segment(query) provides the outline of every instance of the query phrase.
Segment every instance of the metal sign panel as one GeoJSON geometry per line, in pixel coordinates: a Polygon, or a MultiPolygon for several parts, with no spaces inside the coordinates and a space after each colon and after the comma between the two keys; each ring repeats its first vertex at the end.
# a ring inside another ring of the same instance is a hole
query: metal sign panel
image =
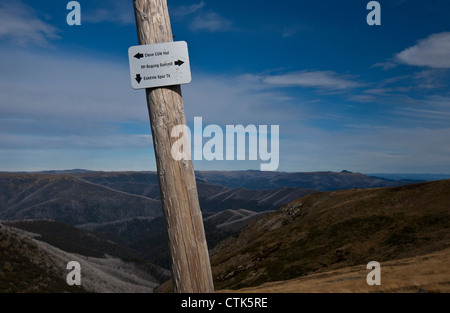
{"type": "Polygon", "coordinates": [[[188,51],[187,43],[183,41],[156,44],[134,46],[130,47],[128,52],[129,56],[130,69],[132,88],[139,89],[150,88],[190,83],[191,79],[191,75],[188,51]]]}

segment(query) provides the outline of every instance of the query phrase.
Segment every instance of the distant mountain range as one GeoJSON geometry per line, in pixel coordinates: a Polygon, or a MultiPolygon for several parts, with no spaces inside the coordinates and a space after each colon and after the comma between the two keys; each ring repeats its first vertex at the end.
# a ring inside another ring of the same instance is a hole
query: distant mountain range
{"type": "MultiPolygon", "coordinates": [[[[423,173],[419,174],[397,173],[375,173],[365,174],[355,173],[345,170],[337,172],[265,172],[250,170],[244,171],[196,171],[197,180],[201,180],[231,188],[243,188],[259,190],[264,189],[270,189],[282,187],[305,188],[311,188],[323,191],[332,190],[339,190],[349,184],[349,177],[342,178],[342,174],[353,174],[353,185],[358,184],[362,188],[367,188],[368,185],[376,186],[378,184],[385,186],[386,182],[380,184],[379,180],[398,180],[406,183],[450,179],[450,174],[435,174],[423,173]],[[329,183],[331,177],[333,182],[346,181],[343,186],[337,186],[329,183]],[[368,176],[377,179],[367,182],[364,176],[368,176]],[[269,178],[269,181],[262,182],[260,178],[269,178]]],[[[105,172],[80,169],[72,169],[70,170],[52,170],[33,172],[10,172],[14,173],[45,174],[59,175],[64,174],[80,174],[82,177],[89,173],[97,176],[102,173],[108,176],[110,173],[147,174],[152,174],[157,179],[155,172],[105,172]]]]}
{"type": "MultiPolygon", "coordinates": [[[[0,219],[7,220],[40,219],[49,219],[73,225],[92,223],[103,223],[135,217],[156,217],[162,215],[160,200],[158,180],[155,172],[95,172],[79,170],[72,170],[47,174],[25,173],[0,173],[0,219]]],[[[240,172],[196,172],[200,205],[203,212],[218,212],[229,209],[237,210],[242,209],[258,212],[275,209],[297,198],[319,191],[397,186],[406,184],[410,181],[375,178],[358,173],[343,172],[291,173],[244,171],[240,172]]]]}
{"type": "Polygon", "coordinates": [[[366,175],[392,180],[400,180],[421,181],[430,181],[441,180],[450,179],[450,174],[429,174],[425,173],[421,174],[404,174],[380,173],[376,173],[374,174],[368,174],[366,175]]]}
{"type": "MultiPolygon", "coordinates": [[[[129,277],[136,285],[133,290],[151,290],[158,283],[166,279],[170,268],[165,226],[161,208],[158,180],[155,172],[97,172],[81,170],[49,171],[39,173],[0,173],[0,219],[4,235],[0,234],[0,246],[4,247],[0,263],[13,270],[25,261],[16,259],[19,255],[10,242],[15,242],[14,236],[25,236],[30,243],[28,251],[20,254],[24,258],[38,259],[32,254],[39,249],[51,254],[48,258],[66,258],[68,254],[92,258],[92,263],[85,263],[88,267],[95,268],[108,277],[103,286],[91,285],[87,290],[96,291],[127,290],[127,283],[120,283],[121,289],[114,289],[114,283],[108,286],[106,281],[113,282],[120,278],[120,272],[113,270],[110,266],[129,268],[128,275],[139,272],[142,277],[150,277],[148,282],[129,277]],[[35,234],[19,233],[13,229],[21,229],[35,234]]],[[[368,176],[358,173],[343,172],[289,173],[246,171],[231,172],[196,172],[199,199],[204,218],[205,230],[209,248],[223,252],[223,240],[227,238],[246,238],[249,229],[262,238],[267,236],[248,224],[254,222],[263,221],[272,216],[284,216],[278,208],[298,199],[318,199],[313,207],[321,205],[323,191],[350,190],[341,197],[336,198],[347,204],[345,197],[352,197],[353,193],[364,192],[354,189],[400,186],[411,183],[411,180],[397,180],[368,176]]],[[[236,286],[230,273],[216,274],[220,282],[226,275],[223,286],[236,286]]],[[[279,220],[273,220],[273,225],[267,229],[262,227],[268,234],[279,226],[279,220]]],[[[14,281],[19,280],[19,276],[13,278],[5,290],[14,290],[14,281]]],[[[59,283],[51,280],[45,290],[53,290],[59,283]]],[[[45,269],[46,273],[53,268],[49,260],[45,269]]],[[[33,272],[39,272],[38,268],[33,267],[33,272]]],[[[369,189],[374,193],[380,189],[369,189]]],[[[426,193],[423,199],[432,195],[426,193]]],[[[291,223],[287,218],[282,222],[291,223]]],[[[324,217],[317,216],[318,221],[324,217]]],[[[263,242],[261,248],[265,250],[263,242]]],[[[412,191],[409,196],[415,195],[412,191]]]]}
{"type": "MultiPolygon", "coordinates": [[[[250,189],[240,187],[232,188],[206,181],[201,178],[197,178],[197,185],[200,203],[201,207],[204,212],[218,212],[227,209],[246,209],[256,211],[272,210],[301,196],[318,191],[310,188],[300,188],[279,186],[272,189],[266,188],[262,190],[250,189]]],[[[160,201],[160,193],[158,179],[155,172],[94,172],[92,173],[80,173],[74,174],[74,176],[90,182],[117,190],[139,195],[160,201]]],[[[235,179],[246,174],[236,173],[235,179]]]]}
{"type": "Polygon", "coordinates": [[[0,220],[49,219],[72,225],[82,224],[90,222],[100,223],[138,216],[144,216],[155,217],[161,215],[160,202],[149,198],[116,190],[103,186],[94,184],[76,177],[67,175],[19,174],[0,174],[0,220]]]}
{"type": "Polygon", "coordinates": [[[370,176],[359,173],[353,173],[345,170],[341,172],[309,172],[299,173],[277,172],[246,171],[226,172],[222,171],[200,172],[196,172],[197,178],[212,184],[222,185],[231,188],[245,188],[253,190],[270,189],[284,187],[314,189],[320,191],[325,191],[351,189],[385,187],[392,187],[419,181],[403,180],[394,180],[370,176]]]}

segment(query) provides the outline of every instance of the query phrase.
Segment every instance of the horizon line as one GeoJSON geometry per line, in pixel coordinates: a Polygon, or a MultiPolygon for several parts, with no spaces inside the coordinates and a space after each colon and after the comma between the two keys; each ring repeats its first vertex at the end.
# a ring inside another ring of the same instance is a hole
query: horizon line
{"type": "MultiPolygon", "coordinates": [[[[370,176],[375,175],[435,175],[450,176],[450,173],[444,173],[422,172],[417,173],[405,172],[386,172],[366,173],[357,171],[357,172],[345,170],[338,171],[328,170],[306,171],[264,171],[252,169],[245,169],[243,170],[193,170],[196,172],[249,172],[272,173],[338,173],[344,173],[361,174],[370,176]]],[[[153,173],[158,171],[156,170],[97,170],[85,169],[73,168],[75,169],[53,170],[55,169],[43,170],[0,170],[0,173],[31,173],[29,174],[50,173],[52,172],[57,173],[66,173],[70,172],[74,173],[79,172],[88,172],[97,173],[101,172],[106,173],[153,173]]]]}

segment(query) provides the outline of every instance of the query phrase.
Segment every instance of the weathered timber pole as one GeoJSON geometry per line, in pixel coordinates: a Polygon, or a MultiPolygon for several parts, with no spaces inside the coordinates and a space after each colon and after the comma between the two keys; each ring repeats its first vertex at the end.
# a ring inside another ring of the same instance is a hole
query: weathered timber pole
{"type": "MultiPolygon", "coordinates": [[[[208,250],[205,237],[202,215],[200,209],[194,171],[192,161],[184,160],[176,161],[172,158],[171,151],[172,144],[178,139],[170,137],[172,128],[177,125],[186,125],[181,89],[180,85],[166,87],[146,89],[146,94],[151,126],[163,209],[168,233],[169,245],[172,263],[172,277],[174,292],[185,293],[213,293],[214,289],[208,250]]],[[[133,0],[139,44],[143,45],[169,42],[173,41],[171,26],[166,0],[133,0]]]]}

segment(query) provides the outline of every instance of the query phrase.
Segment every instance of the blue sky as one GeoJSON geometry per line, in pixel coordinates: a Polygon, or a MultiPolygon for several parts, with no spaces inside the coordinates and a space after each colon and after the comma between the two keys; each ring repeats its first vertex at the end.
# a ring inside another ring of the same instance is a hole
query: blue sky
{"type": "MultiPolygon", "coordinates": [[[[381,26],[369,26],[366,21],[368,1],[355,0],[335,1],[286,1],[214,0],[194,1],[168,0],[174,39],[186,41],[189,47],[193,83],[182,86],[187,121],[191,126],[195,116],[202,116],[204,125],[280,125],[280,171],[334,171],[347,170],[366,173],[450,173],[450,2],[443,0],[381,0],[381,26]]],[[[84,168],[95,170],[156,170],[144,90],[136,91],[131,88],[127,51],[130,46],[138,45],[131,0],[81,1],[81,26],[69,26],[66,22],[68,1],[0,0],[0,171],[32,171],[50,169],[84,168]]],[[[261,161],[194,161],[195,170],[231,170],[258,169],[261,161]]]]}

